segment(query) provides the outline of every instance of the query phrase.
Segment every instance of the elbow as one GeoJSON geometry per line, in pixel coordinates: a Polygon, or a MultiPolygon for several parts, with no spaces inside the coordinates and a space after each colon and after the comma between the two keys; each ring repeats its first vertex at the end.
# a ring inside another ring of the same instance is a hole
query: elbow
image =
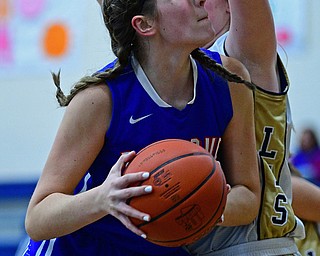
{"type": "Polygon", "coordinates": [[[224,214],[225,220],[222,225],[225,226],[233,226],[248,225],[255,221],[259,214],[261,197],[258,189],[250,189],[246,186],[241,186],[237,185],[232,188],[227,198],[227,203],[224,214]]]}
{"type": "Polygon", "coordinates": [[[30,214],[27,213],[25,220],[25,224],[24,222],[26,232],[31,239],[36,242],[38,241],[45,240],[47,240],[43,237],[42,236],[40,231],[39,233],[37,227],[39,226],[36,222],[32,221],[32,217],[31,219],[30,214]]]}
{"type": "MultiPolygon", "coordinates": [[[[252,221],[258,217],[260,209],[261,203],[261,190],[260,186],[256,185],[251,190],[251,208],[251,221],[252,221]]],[[[258,182],[257,184],[259,184],[258,182]]]]}
{"type": "Polygon", "coordinates": [[[245,216],[246,216],[243,223],[241,224],[247,225],[251,223],[258,217],[260,209],[261,197],[260,193],[257,189],[257,191],[252,191],[252,189],[250,194],[249,192],[249,195],[247,199],[245,210],[245,216]]]}
{"type": "Polygon", "coordinates": [[[261,195],[262,191],[261,190],[261,186],[259,180],[256,179],[255,182],[254,182],[247,186],[248,192],[249,190],[248,198],[249,202],[248,205],[250,209],[248,209],[248,212],[251,214],[248,214],[248,224],[255,220],[258,217],[261,205],[261,195]]]}
{"type": "Polygon", "coordinates": [[[260,208],[260,195],[255,195],[252,201],[252,205],[250,210],[250,218],[248,222],[248,224],[255,220],[258,217],[260,208]]]}
{"type": "Polygon", "coordinates": [[[244,210],[243,214],[244,218],[242,220],[240,225],[248,225],[250,224],[257,219],[259,212],[260,207],[259,206],[258,200],[250,200],[250,205],[248,205],[246,209],[245,207],[244,210]]]}
{"type": "Polygon", "coordinates": [[[26,232],[30,238],[34,241],[38,241],[42,240],[37,236],[37,234],[34,229],[34,223],[33,225],[31,220],[30,222],[30,217],[28,217],[28,214],[25,219],[25,228],[26,232]]]}

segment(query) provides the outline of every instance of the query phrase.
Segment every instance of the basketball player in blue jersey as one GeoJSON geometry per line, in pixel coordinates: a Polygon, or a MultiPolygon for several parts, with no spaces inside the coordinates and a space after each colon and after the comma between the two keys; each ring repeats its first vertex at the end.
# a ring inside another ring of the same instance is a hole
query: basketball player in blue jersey
{"type": "Polygon", "coordinates": [[[304,234],[304,228],[301,221],[294,214],[291,203],[292,197],[290,172],[288,162],[290,131],[292,127],[289,105],[287,97],[289,85],[286,72],[277,53],[277,46],[274,23],[268,0],[207,0],[204,6],[207,10],[215,32],[215,39],[205,47],[222,54],[233,57],[239,60],[248,68],[252,82],[257,86],[254,92],[256,144],[260,160],[260,176],[262,191],[261,204],[258,217],[251,225],[241,226],[242,230],[236,227],[232,230],[221,227],[224,232],[234,233],[234,237],[225,243],[225,237],[209,236],[188,248],[193,254],[210,256],[215,255],[250,255],[254,256],[265,255],[300,255],[295,244],[295,238],[302,238],[304,234]]]}
{"type": "Polygon", "coordinates": [[[58,100],[61,106],[68,106],[39,181],[29,204],[26,217],[26,229],[31,238],[24,255],[85,255],[136,256],[181,256],[189,254],[182,248],[162,247],[151,243],[146,239],[148,235],[142,232],[129,221],[129,217],[150,221],[152,216],[131,207],[126,203],[129,198],[152,192],[152,186],[132,186],[128,185],[148,178],[147,173],[121,175],[121,171],[126,163],[134,158],[136,152],[149,144],[162,139],[177,138],[192,141],[208,149],[214,156],[218,155],[230,188],[224,215],[224,225],[233,226],[248,225],[257,217],[260,201],[260,187],[254,133],[252,85],[247,71],[240,62],[199,48],[212,39],[212,27],[204,6],[205,0],[105,0],[102,7],[105,24],[109,31],[113,50],[116,60],[91,76],[82,78],[67,97],[61,92],[59,74],[54,74],[58,100]]]}

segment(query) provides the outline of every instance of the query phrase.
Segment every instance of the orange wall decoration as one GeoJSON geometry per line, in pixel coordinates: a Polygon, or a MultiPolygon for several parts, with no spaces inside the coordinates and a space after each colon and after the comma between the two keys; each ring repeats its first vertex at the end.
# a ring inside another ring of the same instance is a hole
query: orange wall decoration
{"type": "Polygon", "coordinates": [[[0,22],[8,17],[9,13],[9,4],[8,0],[0,0],[0,22]]]}
{"type": "Polygon", "coordinates": [[[56,57],[60,57],[66,54],[69,44],[69,37],[68,28],[62,23],[55,23],[55,24],[48,25],[50,26],[46,29],[44,36],[43,43],[43,47],[44,51],[47,56],[55,58],[56,57]]]}
{"type": "Polygon", "coordinates": [[[57,1],[53,0],[0,0],[0,76],[18,73],[26,73],[30,74],[41,73],[61,68],[68,69],[73,69],[81,64],[82,53],[81,48],[83,44],[81,38],[84,32],[83,28],[84,26],[83,14],[85,11],[85,5],[79,4],[78,0],[57,1]],[[73,9],[76,4],[78,6],[76,11],[73,9]]]}

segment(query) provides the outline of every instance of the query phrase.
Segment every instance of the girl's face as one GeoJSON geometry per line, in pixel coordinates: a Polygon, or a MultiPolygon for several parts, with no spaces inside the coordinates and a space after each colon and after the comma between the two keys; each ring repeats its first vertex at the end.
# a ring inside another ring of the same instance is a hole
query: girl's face
{"type": "Polygon", "coordinates": [[[227,24],[229,24],[230,16],[230,12],[229,7],[228,0],[207,0],[205,3],[205,8],[208,13],[209,19],[212,23],[213,29],[216,35],[220,35],[223,29],[224,30],[225,29],[227,24]]]}
{"type": "Polygon", "coordinates": [[[157,0],[157,12],[158,10],[157,24],[158,30],[161,38],[171,44],[181,46],[186,44],[196,48],[203,46],[212,39],[214,35],[211,23],[208,18],[208,14],[204,7],[205,0],[157,0]]]}

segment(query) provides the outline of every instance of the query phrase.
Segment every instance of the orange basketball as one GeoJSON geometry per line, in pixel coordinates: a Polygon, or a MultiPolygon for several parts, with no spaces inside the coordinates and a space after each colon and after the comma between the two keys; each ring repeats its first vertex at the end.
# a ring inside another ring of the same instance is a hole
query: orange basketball
{"type": "Polygon", "coordinates": [[[145,222],[131,217],[131,220],[134,224],[147,234],[147,239],[151,242],[162,246],[175,247],[185,245],[194,242],[212,230],[222,215],[226,202],[227,192],[227,188],[224,174],[220,166],[208,151],[201,147],[188,141],[176,139],[169,139],[156,142],[142,149],[128,165],[123,173],[132,173],[141,171],[150,172],[150,178],[144,181],[140,185],[152,185],[153,190],[150,194],[131,198],[127,203],[137,209],[151,215],[151,221],[145,222]]]}

